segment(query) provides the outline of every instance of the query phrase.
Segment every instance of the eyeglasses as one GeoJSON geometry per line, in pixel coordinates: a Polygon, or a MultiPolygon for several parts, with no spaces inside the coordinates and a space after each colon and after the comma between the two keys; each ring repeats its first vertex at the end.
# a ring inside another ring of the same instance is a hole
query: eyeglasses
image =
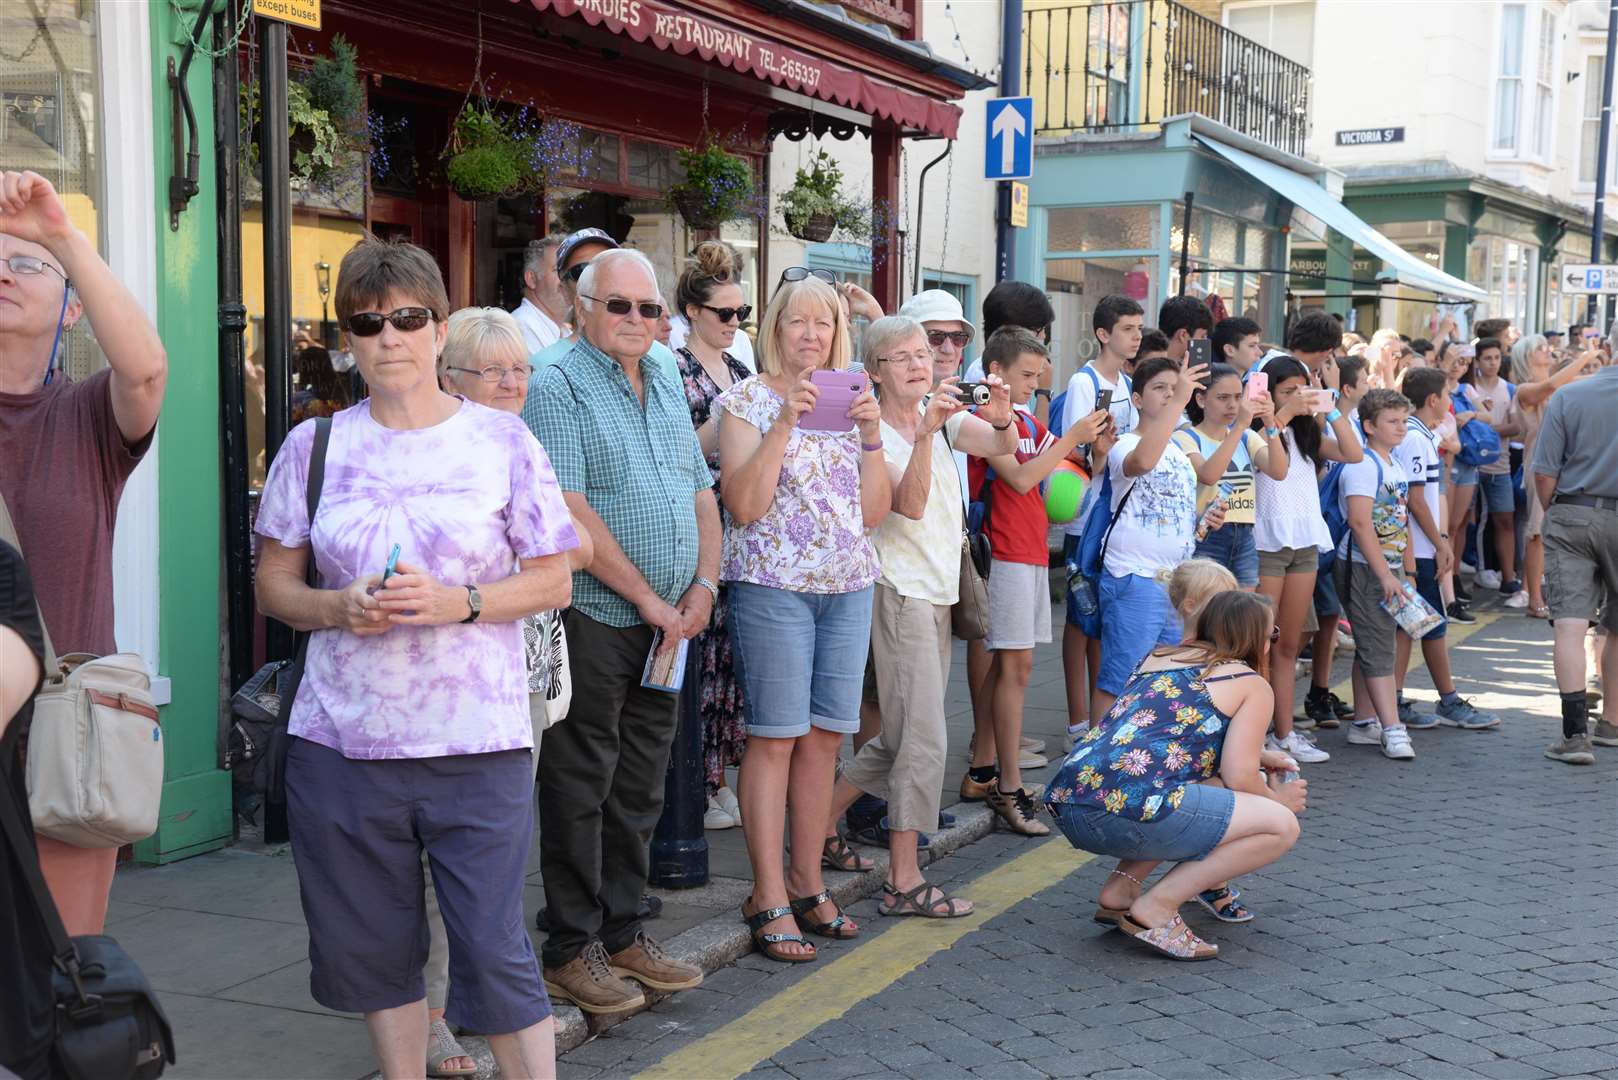
{"type": "Polygon", "coordinates": [[[932,360],[930,353],[925,352],[903,353],[885,357],[876,358],[878,362],[885,362],[899,366],[931,366],[932,360]]]}
{"type": "Polygon", "coordinates": [[[740,322],[746,322],[753,310],[752,305],[743,305],[739,307],[713,307],[702,303],[702,308],[713,313],[723,323],[729,323],[733,318],[740,322]]]}
{"type": "Polygon", "coordinates": [[[588,260],[567,268],[560,272],[560,276],[575,284],[581,279],[584,272],[589,264],[588,260]]]}
{"type": "Polygon", "coordinates": [[[610,314],[621,317],[629,315],[632,309],[637,310],[643,319],[654,321],[660,318],[664,310],[663,305],[651,302],[635,302],[621,298],[601,299],[581,293],[580,298],[603,304],[610,314]]]}
{"type": "Polygon", "coordinates": [[[958,331],[928,330],[926,334],[929,344],[934,348],[941,348],[946,340],[953,342],[957,348],[964,348],[971,342],[973,335],[970,331],[958,331]]]}
{"type": "Polygon", "coordinates": [[[380,334],[384,323],[390,323],[397,331],[409,333],[422,329],[435,318],[431,310],[421,307],[404,307],[387,314],[372,312],[357,313],[348,317],[345,324],[348,330],[357,337],[370,337],[380,334]]]}
{"type": "Polygon", "coordinates": [[[834,286],[838,283],[837,274],[833,271],[821,268],[808,268],[800,266],[793,266],[785,269],[782,273],[780,280],[782,284],[801,281],[811,276],[816,277],[834,286]]]}
{"type": "Polygon", "coordinates": [[[532,369],[528,364],[519,364],[509,367],[492,365],[477,369],[452,366],[447,366],[445,370],[475,374],[479,376],[483,382],[493,384],[501,382],[507,374],[515,375],[518,381],[526,383],[531,375],[532,369]]]}
{"type": "Polygon", "coordinates": [[[35,256],[23,255],[12,255],[5,261],[12,272],[19,276],[38,276],[48,269],[66,281],[66,275],[58,268],[52,264],[35,256]]]}

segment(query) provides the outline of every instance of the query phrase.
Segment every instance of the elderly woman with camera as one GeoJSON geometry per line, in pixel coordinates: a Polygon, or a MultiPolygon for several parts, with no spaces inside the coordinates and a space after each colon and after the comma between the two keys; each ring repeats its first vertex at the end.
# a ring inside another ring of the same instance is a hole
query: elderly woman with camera
{"type": "Polygon", "coordinates": [[[421,1076],[427,1052],[426,921],[421,854],[428,856],[448,937],[451,980],[448,1020],[488,1034],[503,1076],[549,1076],[554,1066],[554,1024],[521,907],[534,814],[531,723],[520,619],[569,604],[568,551],[580,544],[547,457],[520,420],[440,390],[437,361],[446,339],[447,296],[434,258],[416,245],[364,240],[344,256],[335,303],[371,397],[329,419],[298,426],[273,462],[256,524],[261,543],[256,599],[265,613],[310,634],[303,682],[290,708],[286,779],[288,816],[310,944],[312,995],[328,1009],[363,1013],[384,1077],[421,1076]],[[323,450],[323,481],[312,522],[305,499],[312,459],[323,450]],[[309,559],[316,560],[316,584],[305,583],[309,559]]]}
{"type": "Polygon", "coordinates": [[[824,890],[820,863],[852,855],[840,841],[822,842],[841,737],[858,730],[862,679],[871,626],[872,587],[878,576],[877,559],[866,530],[883,520],[891,507],[891,480],[883,458],[879,409],[862,373],[848,371],[851,350],[846,314],[835,288],[817,276],[788,272],[764,314],[758,338],[760,374],[737,383],[715,402],[722,413],[719,442],[726,522],[720,578],[729,584],[735,665],[743,688],[748,740],[739,773],[739,796],[755,887],[742,915],[764,955],[783,962],[810,962],[816,951],[794,929],[795,920],[812,932],[835,939],[852,938],[858,930],[824,890]],[[792,810],[791,867],[783,867],[783,835],[788,805],[792,810]]]}
{"type": "Polygon", "coordinates": [[[933,393],[933,355],[925,326],[904,315],[878,319],[866,329],[863,362],[880,394],[880,440],[892,491],[892,511],[871,533],[882,571],[874,592],[870,648],[882,721],[881,734],[860,748],[836,784],[825,842],[836,843],[836,818],[864,792],[888,801],[890,862],[881,913],[946,918],[970,914],[972,903],[952,896],[923,879],[917,857],[918,833],[937,824],[947,748],[944,696],[951,660],[951,608],[957,599],[964,500],[951,449],[985,457],[1012,453],[1016,446],[1009,393],[997,376],[990,376],[988,400],[974,415],[962,406],[955,376],[947,377],[933,393]]]}

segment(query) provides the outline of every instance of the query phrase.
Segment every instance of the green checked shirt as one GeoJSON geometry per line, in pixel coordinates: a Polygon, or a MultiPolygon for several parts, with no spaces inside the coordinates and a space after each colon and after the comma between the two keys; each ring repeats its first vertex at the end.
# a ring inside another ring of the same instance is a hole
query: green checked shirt
{"type": "MultiPolygon", "coordinates": [[[[695,509],[695,494],[712,486],[712,478],[697,440],[682,387],[650,354],[640,360],[645,396],[644,409],[619,364],[581,337],[562,359],[537,373],[522,416],[548,455],[562,490],[581,493],[658,596],[676,604],[695,578],[698,562],[698,533],[695,509]]],[[[612,627],[629,627],[642,622],[635,606],[585,571],[573,574],[573,606],[586,616],[612,627]]]]}

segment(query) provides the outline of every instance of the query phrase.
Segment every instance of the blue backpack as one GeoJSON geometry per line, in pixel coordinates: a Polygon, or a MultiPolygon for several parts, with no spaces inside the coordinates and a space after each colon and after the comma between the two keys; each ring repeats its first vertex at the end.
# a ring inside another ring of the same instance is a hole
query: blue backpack
{"type": "Polygon", "coordinates": [[[1065,416],[1065,404],[1068,395],[1066,389],[1051,401],[1048,413],[1049,420],[1047,428],[1053,436],[1060,438],[1066,429],[1065,416]]]}
{"type": "MultiPolygon", "coordinates": [[[[1459,427],[1457,433],[1461,448],[1455,458],[1459,463],[1475,466],[1489,465],[1499,460],[1503,450],[1499,435],[1485,423],[1473,421],[1459,427]]],[[[1464,396],[1464,392],[1458,390],[1452,397],[1452,405],[1457,413],[1477,411],[1472,402],[1464,396]]],[[[1506,383],[1509,398],[1514,399],[1515,385],[1506,383]]]]}
{"type": "MultiPolygon", "coordinates": [[[[1341,462],[1333,462],[1324,473],[1318,485],[1323,517],[1330,533],[1334,553],[1345,535],[1349,533],[1349,525],[1340,495],[1342,473],[1346,466],[1341,462]]],[[[1382,484],[1383,472],[1380,457],[1367,447],[1365,451],[1376,465],[1378,492],[1382,484]]]]}

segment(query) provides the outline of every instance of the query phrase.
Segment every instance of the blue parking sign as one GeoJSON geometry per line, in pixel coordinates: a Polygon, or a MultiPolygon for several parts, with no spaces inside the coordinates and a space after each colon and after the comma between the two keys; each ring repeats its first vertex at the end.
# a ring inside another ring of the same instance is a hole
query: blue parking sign
{"type": "Polygon", "coordinates": [[[1586,269],[1586,288],[1593,291],[1601,291],[1603,287],[1604,277],[1602,267],[1591,267],[1586,269]]]}

